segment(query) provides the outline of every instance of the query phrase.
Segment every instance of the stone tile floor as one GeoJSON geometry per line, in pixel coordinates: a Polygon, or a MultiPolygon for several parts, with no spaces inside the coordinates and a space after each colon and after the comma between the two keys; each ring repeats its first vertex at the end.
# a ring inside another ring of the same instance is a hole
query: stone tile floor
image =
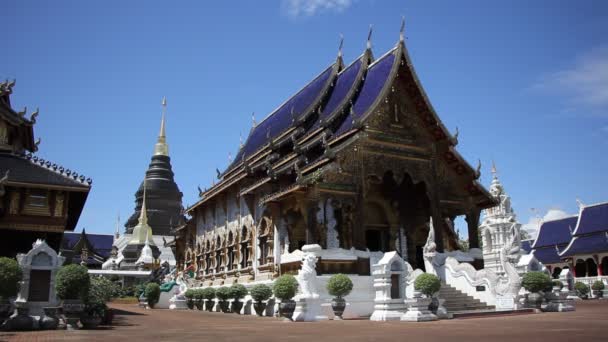
{"type": "Polygon", "coordinates": [[[374,322],[363,320],[355,320],[291,323],[272,318],[260,318],[251,316],[193,311],[144,310],[132,305],[111,305],[118,311],[115,317],[115,325],[94,330],[17,332],[0,332],[0,341],[93,341],[116,342],[151,341],[310,341],[412,341],[516,341],[520,342],[535,341],[551,342],[568,341],[584,342],[595,341],[608,341],[608,300],[596,301],[578,301],[576,312],[531,314],[493,317],[447,320],[423,323],[389,322],[374,322]]]}

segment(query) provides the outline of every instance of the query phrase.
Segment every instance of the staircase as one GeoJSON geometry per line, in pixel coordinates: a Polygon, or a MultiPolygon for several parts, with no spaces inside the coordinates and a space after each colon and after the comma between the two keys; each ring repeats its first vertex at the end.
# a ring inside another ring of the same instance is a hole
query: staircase
{"type": "Polygon", "coordinates": [[[448,312],[449,313],[453,313],[465,311],[491,311],[495,310],[495,306],[489,306],[479,300],[467,295],[460,291],[446,284],[442,284],[438,296],[440,298],[445,299],[444,305],[448,312]]]}

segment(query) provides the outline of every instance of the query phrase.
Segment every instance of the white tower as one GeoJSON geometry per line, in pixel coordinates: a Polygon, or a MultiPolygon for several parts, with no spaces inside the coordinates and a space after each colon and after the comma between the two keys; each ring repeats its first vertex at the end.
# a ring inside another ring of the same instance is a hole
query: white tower
{"type": "Polygon", "coordinates": [[[499,204],[484,211],[484,217],[479,229],[481,236],[482,247],[484,263],[485,268],[494,270],[499,275],[504,274],[504,270],[500,262],[500,251],[511,234],[512,229],[514,229],[519,243],[519,232],[521,227],[511,206],[510,196],[507,195],[502,185],[498,179],[496,167],[493,162],[492,169],[493,179],[490,186],[489,191],[499,204]]]}

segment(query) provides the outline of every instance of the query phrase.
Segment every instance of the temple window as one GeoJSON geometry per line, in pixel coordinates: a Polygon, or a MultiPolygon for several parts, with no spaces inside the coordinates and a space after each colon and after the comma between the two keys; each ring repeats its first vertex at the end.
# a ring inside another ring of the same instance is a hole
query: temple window
{"type": "Polygon", "coordinates": [[[242,257],[241,262],[241,268],[245,268],[248,266],[249,256],[249,239],[247,233],[247,228],[243,225],[241,232],[241,253],[242,257]]]}

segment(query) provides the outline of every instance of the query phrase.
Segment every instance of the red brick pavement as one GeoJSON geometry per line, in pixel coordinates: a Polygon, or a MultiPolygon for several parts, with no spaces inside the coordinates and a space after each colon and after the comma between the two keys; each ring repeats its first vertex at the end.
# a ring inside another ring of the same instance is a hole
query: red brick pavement
{"type": "Polygon", "coordinates": [[[0,341],[102,341],[106,342],[141,341],[308,341],[316,342],[325,341],[458,341],[474,342],[479,341],[538,341],[549,342],[572,341],[580,342],[599,341],[608,341],[608,300],[577,302],[577,312],[563,313],[547,313],[481,318],[447,320],[423,323],[389,322],[374,322],[363,320],[355,320],[291,323],[268,318],[196,311],[143,310],[133,305],[112,305],[119,311],[115,318],[115,325],[94,330],[63,331],[9,332],[0,333],[0,341]]]}

